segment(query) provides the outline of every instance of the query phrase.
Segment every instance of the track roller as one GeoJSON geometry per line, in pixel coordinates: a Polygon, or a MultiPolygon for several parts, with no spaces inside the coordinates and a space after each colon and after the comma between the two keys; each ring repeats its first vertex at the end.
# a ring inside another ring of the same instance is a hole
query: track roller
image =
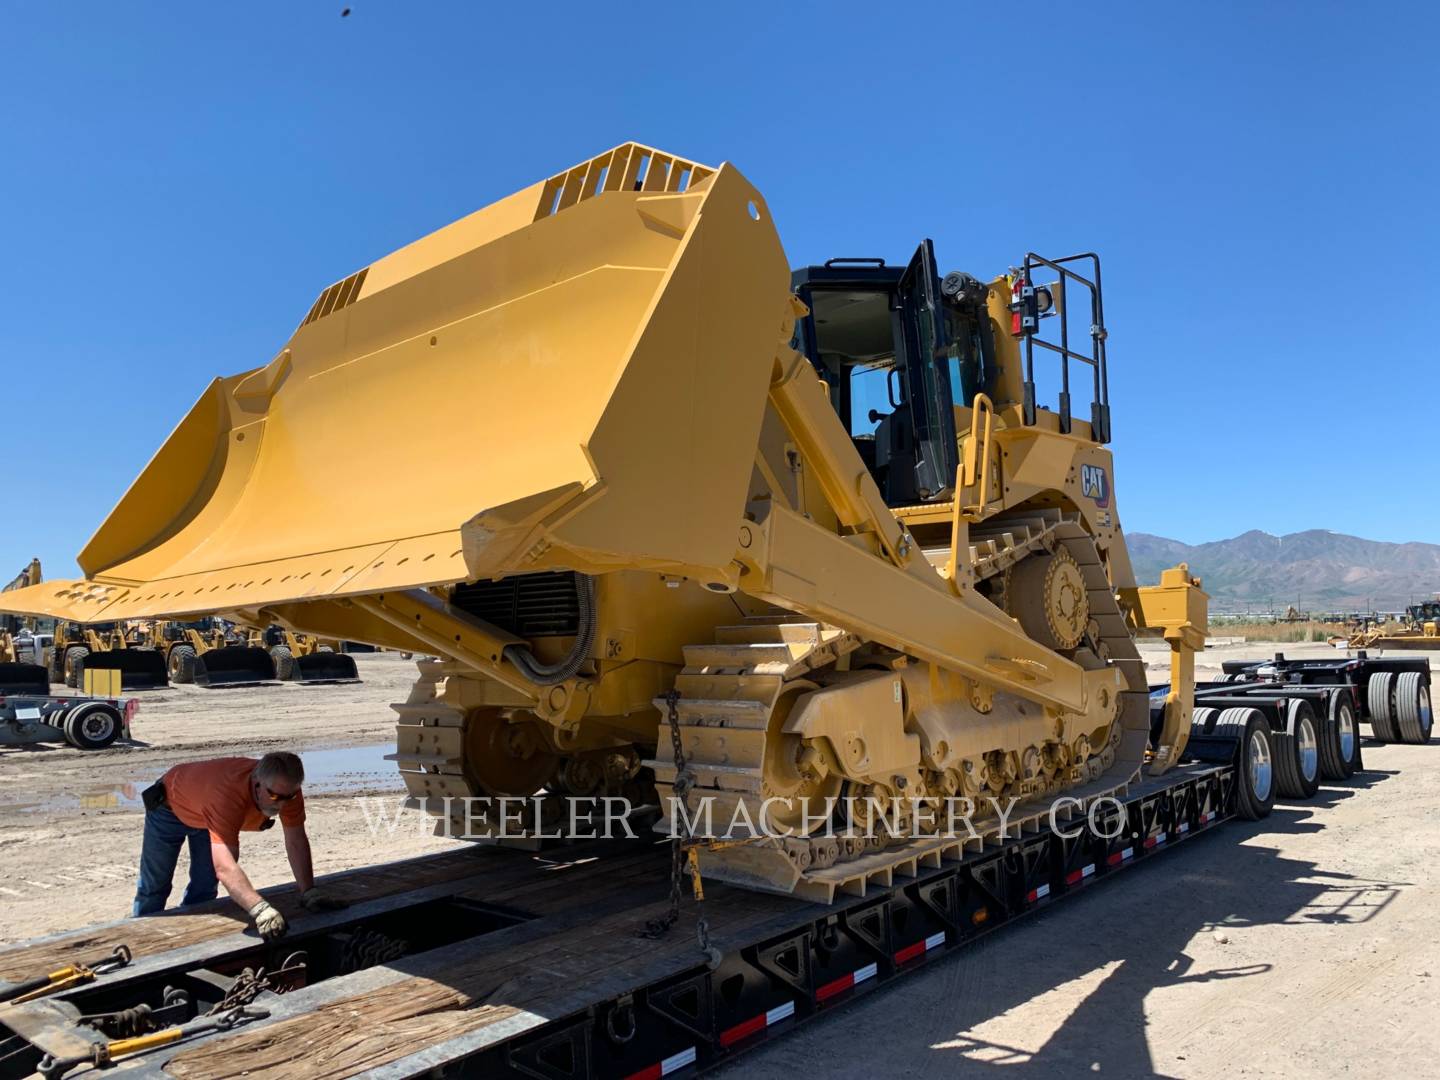
{"type": "Polygon", "coordinates": [[[1394,704],[1395,708],[1394,718],[1399,740],[1404,743],[1421,744],[1429,741],[1433,724],[1428,685],[1421,672],[1400,672],[1395,680],[1394,704]]]}

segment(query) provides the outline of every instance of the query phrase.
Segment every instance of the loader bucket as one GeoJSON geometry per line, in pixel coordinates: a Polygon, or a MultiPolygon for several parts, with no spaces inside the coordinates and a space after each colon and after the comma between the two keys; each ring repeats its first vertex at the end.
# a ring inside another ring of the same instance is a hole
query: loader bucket
{"type": "MultiPolygon", "coordinates": [[[[212,383],[78,556],[86,581],[50,583],[4,595],[1,604],[98,620],[230,611],[253,623],[282,604],[296,629],[327,600],[557,568],[594,573],[636,565],[714,583],[733,575],[736,523],[742,513],[775,363],[793,324],[788,265],[762,195],[732,166],[709,167],[628,143],[490,205],[369,265],[324,290],[268,365],[212,383]],[[313,463],[343,461],[348,483],[313,463]]],[[[317,632],[387,644],[390,639],[336,628],[317,632]]]]}
{"type": "Polygon", "coordinates": [[[156,689],[168,687],[169,682],[164,653],[151,649],[128,648],[92,652],[83,659],[84,667],[91,670],[108,669],[119,671],[121,691],[156,689]]]}
{"type": "Polygon", "coordinates": [[[273,659],[266,649],[247,646],[224,646],[196,655],[194,667],[194,683],[200,687],[213,688],[257,685],[277,680],[273,659]]]}
{"type": "Polygon", "coordinates": [[[50,690],[49,675],[48,670],[42,665],[24,663],[0,662],[0,695],[11,694],[19,695],[25,694],[48,695],[50,690]]]}
{"type": "Polygon", "coordinates": [[[295,657],[295,681],[304,684],[345,683],[360,681],[357,666],[353,657],[339,652],[321,651],[295,657]]]}

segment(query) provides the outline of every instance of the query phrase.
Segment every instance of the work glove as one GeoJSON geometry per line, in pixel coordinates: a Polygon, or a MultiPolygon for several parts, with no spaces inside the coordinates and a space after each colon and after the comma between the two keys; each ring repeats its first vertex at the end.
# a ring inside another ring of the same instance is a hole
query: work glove
{"type": "Polygon", "coordinates": [[[288,931],[288,925],[283,915],[267,901],[262,899],[248,910],[248,914],[254,922],[257,930],[262,938],[268,941],[283,937],[288,931]]]}
{"type": "Polygon", "coordinates": [[[303,907],[308,911],[316,914],[341,910],[348,906],[347,902],[326,893],[321,887],[314,886],[300,894],[300,901],[303,907]]]}

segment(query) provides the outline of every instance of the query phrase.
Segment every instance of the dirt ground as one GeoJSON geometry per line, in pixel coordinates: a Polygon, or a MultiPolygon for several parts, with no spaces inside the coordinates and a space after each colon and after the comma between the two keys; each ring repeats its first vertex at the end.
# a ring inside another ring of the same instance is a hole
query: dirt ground
{"type": "MultiPolygon", "coordinates": [[[[1440,880],[1440,747],[1365,746],[1366,773],[1349,783],[1325,786],[1311,804],[1279,806],[1264,823],[1234,824],[1020,923],[747,1056],[728,1073],[781,1080],[828,1060],[831,1075],[941,1076],[1038,1075],[1327,1077],[1342,1073],[1429,1074],[1440,1052],[1440,1031],[1425,1019],[1440,1003],[1440,946],[1431,919],[1440,880]]],[[[0,942],[7,943],[124,915],[132,896],[142,823],[137,791],[176,761],[285,748],[305,755],[310,829],[319,873],[441,850],[454,842],[433,838],[420,815],[411,813],[394,833],[372,834],[354,796],[401,796],[388,754],[394,716],[387,703],[404,699],[414,666],[394,655],[361,655],[361,686],[314,688],[289,686],[213,691],[181,686],[143,696],[134,745],[88,754],[66,748],[0,748],[0,942]]],[[[259,886],[282,883],[289,877],[278,835],[246,836],[241,861],[259,886]]],[[[1200,662],[1201,679],[1224,659],[1337,654],[1326,646],[1250,644],[1212,647],[1200,662]]],[[[1141,646],[1158,682],[1166,665],[1163,645],[1141,646]]]]}
{"type": "MultiPolygon", "coordinates": [[[[317,875],[439,850],[458,842],[434,838],[422,814],[408,811],[401,829],[371,831],[354,797],[385,797],[392,809],[405,792],[392,763],[383,759],[393,749],[395,715],[389,703],[406,700],[415,672],[415,664],[392,653],[356,654],[361,684],[301,687],[292,684],[209,690],[187,685],[135,694],[142,704],[132,729],[137,742],[88,753],[57,745],[0,748],[0,944],[124,916],[133,897],[143,821],[139,792],[175,763],[229,755],[258,755],[281,748],[301,753],[307,765],[306,806],[317,875]]],[[[258,888],[290,881],[279,830],[242,837],[241,863],[258,888]]],[[[173,903],[183,890],[187,862],[182,854],[173,903]]]]}

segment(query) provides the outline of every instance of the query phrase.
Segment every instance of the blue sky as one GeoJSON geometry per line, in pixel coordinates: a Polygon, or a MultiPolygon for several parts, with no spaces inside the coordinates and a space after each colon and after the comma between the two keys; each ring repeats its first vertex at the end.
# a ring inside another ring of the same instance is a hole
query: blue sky
{"type": "Polygon", "coordinates": [[[1322,527],[1378,539],[1440,541],[1432,455],[1440,358],[1434,326],[1440,146],[1435,6],[1304,3],[1027,5],[789,3],[704,5],[388,3],[287,2],[231,4],[0,3],[0,357],[10,492],[0,539],[0,579],[38,553],[52,577],[74,572],[73,555],[210,379],[268,361],[324,286],[436,226],[632,137],[703,162],[734,161],[765,194],[793,265],[858,254],[905,260],[921,237],[933,237],[942,270],[1000,274],[1029,248],[1050,255],[1096,248],[1104,259],[1119,509],[1126,527],[1200,543],[1256,528],[1278,533],[1322,527]]]}

